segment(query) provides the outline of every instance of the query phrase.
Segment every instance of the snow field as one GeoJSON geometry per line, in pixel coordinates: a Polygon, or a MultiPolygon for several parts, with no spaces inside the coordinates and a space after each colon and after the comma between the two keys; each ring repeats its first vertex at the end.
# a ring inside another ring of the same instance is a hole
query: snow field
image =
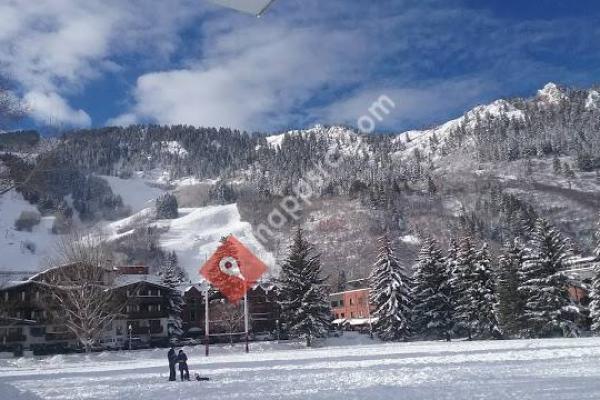
{"type": "Polygon", "coordinates": [[[210,382],[167,382],[166,350],[57,356],[37,360],[33,359],[0,360],[0,398],[37,399],[240,399],[453,399],[600,399],[600,338],[582,339],[528,340],[519,341],[379,343],[349,332],[341,339],[330,339],[324,348],[307,349],[288,343],[252,343],[250,354],[244,354],[241,346],[232,348],[228,346],[214,347],[211,357],[204,358],[203,347],[187,348],[191,371],[211,378],[210,382]]]}

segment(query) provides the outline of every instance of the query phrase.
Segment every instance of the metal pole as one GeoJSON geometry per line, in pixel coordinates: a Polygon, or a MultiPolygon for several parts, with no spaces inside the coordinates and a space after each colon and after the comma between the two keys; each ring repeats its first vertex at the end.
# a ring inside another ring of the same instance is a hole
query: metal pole
{"type": "Polygon", "coordinates": [[[245,352],[249,354],[249,317],[248,304],[248,300],[247,289],[244,293],[244,316],[245,322],[244,320],[245,326],[245,352]]]}
{"type": "Polygon", "coordinates": [[[209,355],[209,335],[210,337],[209,330],[209,297],[208,288],[207,288],[204,293],[205,297],[205,356],[208,357],[209,355]]]}
{"type": "Polygon", "coordinates": [[[371,315],[370,306],[369,295],[371,294],[367,294],[366,301],[367,312],[369,324],[369,335],[372,340],[373,338],[373,331],[371,315]]]}

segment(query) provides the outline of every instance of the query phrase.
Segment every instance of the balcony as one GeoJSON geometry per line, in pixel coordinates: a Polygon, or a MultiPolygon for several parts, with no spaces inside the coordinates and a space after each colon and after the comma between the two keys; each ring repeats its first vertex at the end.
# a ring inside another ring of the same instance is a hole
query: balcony
{"type": "Polygon", "coordinates": [[[133,312],[128,312],[126,313],[127,319],[133,320],[140,319],[154,319],[167,318],[169,314],[165,311],[131,311],[133,312]]]}
{"type": "Polygon", "coordinates": [[[132,327],[132,335],[142,335],[155,334],[159,334],[163,333],[163,326],[161,325],[158,325],[154,326],[136,326],[132,327]]]}
{"type": "Polygon", "coordinates": [[[19,342],[23,342],[27,339],[26,338],[23,334],[8,334],[10,335],[0,337],[0,342],[11,343],[19,342]]]}
{"type": "Polygon", "coordinates": [[[75,339],[75,337],[72,333],[68,332],[48,332],[50,333],[46,333],[45,338],[46,341],[66,341],[75,339]]]}

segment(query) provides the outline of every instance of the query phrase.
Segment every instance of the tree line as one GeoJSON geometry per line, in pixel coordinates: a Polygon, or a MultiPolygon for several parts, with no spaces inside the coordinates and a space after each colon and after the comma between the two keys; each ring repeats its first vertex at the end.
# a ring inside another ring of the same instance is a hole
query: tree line
{"type": "MultiPolygon", "coordinates": [[[[588,329],[600,331],[600,272],[595,275],[590,294],[591,303],[587,306],[571,299],[569,291],[573,287],[565,271],[569,268],[569,261],[574,255],[568,240],[544,218],[538,218],[527,240],[516,239],[508,242],[497,259],[492,258],[486,244],[477,246],[469,236],[451,241],[445,255],[436,240],[429,237],[423,240],[414,273],[410,274],[396,259],[390,241],[387,237],[380,238],[380,250],[370,278],[370,301],[375,310],[373,315],[377,320],[373,330],[382,340],[408,340],[416,338],[444,339],[449,341],[452,337],[483,338],[512,338],[573,337],[588,329]]],[[[595,255],[600,257],[600,244],[595,255]]]]}

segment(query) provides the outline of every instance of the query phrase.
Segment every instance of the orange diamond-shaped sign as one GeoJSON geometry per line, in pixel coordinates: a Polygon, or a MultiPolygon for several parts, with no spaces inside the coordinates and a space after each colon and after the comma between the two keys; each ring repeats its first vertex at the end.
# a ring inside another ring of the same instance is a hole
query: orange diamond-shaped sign
{"type": "Polygon", "coordinates": [[[231,234],[223,242],[203,266],[200,270],[200,274],[214,286],[232,303],[236,303],[243,298],[245,294],[261,277],[267,270],[267,266],[246,247],[231,234]]]}

